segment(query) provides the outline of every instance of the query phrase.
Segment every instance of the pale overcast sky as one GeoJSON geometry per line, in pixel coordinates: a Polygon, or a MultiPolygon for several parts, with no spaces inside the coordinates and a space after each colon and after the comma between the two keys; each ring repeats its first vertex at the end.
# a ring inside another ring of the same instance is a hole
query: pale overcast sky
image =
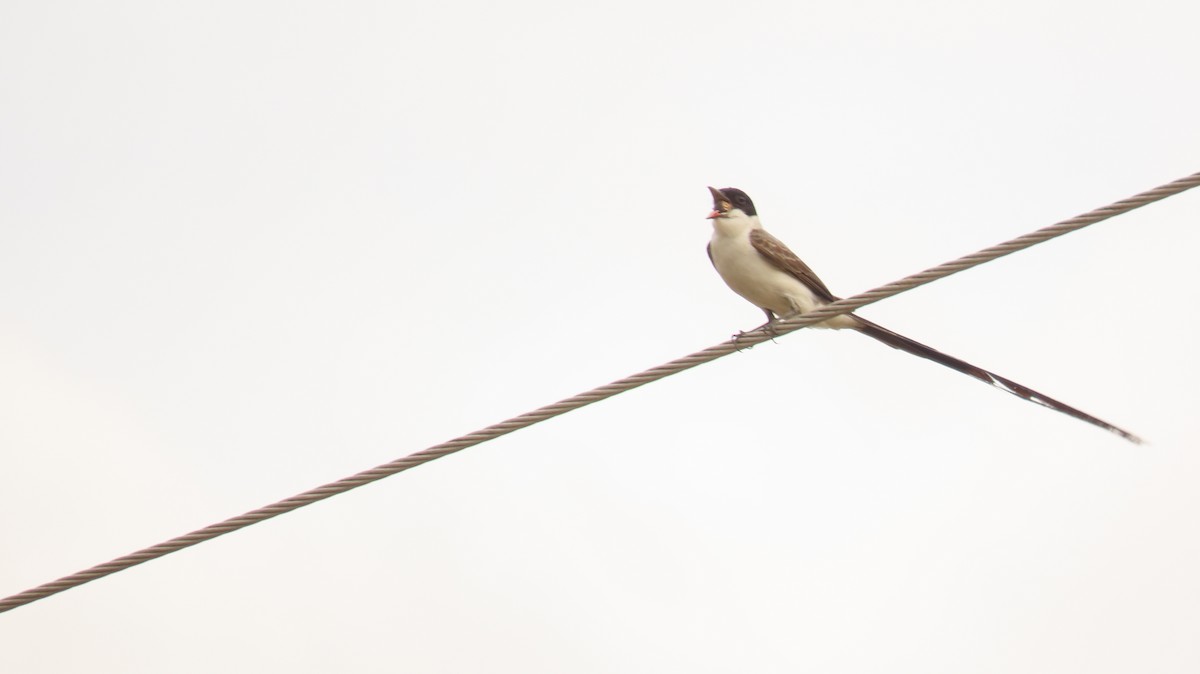
{"type": "MultiPolygon", "coordinates": [[[[762,322],[760,312],[726,288],[707,261],[709,185],[740,187],[753,196],[766,226],[809,262],[835,292],[847,296],[1200,170],[1199,6],[1191,2],[511,2],[7,2],[0,7],[0,596],[6,596],[702,348],[762,322]]],[[[1124,426],[1150,441],[1142,447],[851,333],[804,331],[251,528],[0,615],[0,671],[25,674],[77,672],[914,672],[1195,672],[1200,666],[1200,419],[1196,253],[1200,243],[1200,189],[865,309],[862,315],[1124,426]]]]}

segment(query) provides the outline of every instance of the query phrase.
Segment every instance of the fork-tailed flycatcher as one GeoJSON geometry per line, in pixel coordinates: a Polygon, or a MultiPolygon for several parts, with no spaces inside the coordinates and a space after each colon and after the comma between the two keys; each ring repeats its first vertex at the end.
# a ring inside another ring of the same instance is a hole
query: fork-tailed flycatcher
{"type": "MultiPolygon", "coordinates": [[[[764,311],[768,317],[767,329],[779,317],[806,313],[837,299],[813,271],[779,240],[763,229],[752,201],[744,192],[736,188],[717,189],[710,187],[715,206],[708,217],[712,219],[714,231],[707,252],[718,273],[732,290],[764,311]]],[[[813,327],[849,328],[893,347],[946,366],[1015,395],[1107,430],[1135,443],[1142,443],[1140,438],[1116,426],[1001,376],[936,350],[853,314],[841,314],[813,327]]]]}

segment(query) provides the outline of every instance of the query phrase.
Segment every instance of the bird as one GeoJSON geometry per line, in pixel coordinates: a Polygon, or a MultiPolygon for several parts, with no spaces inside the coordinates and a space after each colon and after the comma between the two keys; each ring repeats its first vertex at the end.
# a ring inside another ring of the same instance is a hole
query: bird
{"type": "MultiPolygon", "coordinates": [[[[720,189],[709,187],[713,200],[713,209],[707,218],[712,220],[713,233],[707,249],[709,258],[719,275],[733,291],[765,312],[768,322],[759,328],[769,331],[779,318],[804,314],[838,300],[814,271],[782,242],[764,229],[752,200],[743,190],[730,187],[720,189]]],[[[940,364],[1026,400],[1043,406],[1106,430],[1136,444],[1144,442],[1141,438],[1119,427],[1002,376],[937,350],[854,314],[841,314],[813,326],[818,328],[849,329],[872,338],[891,347],[940,364]]]]}

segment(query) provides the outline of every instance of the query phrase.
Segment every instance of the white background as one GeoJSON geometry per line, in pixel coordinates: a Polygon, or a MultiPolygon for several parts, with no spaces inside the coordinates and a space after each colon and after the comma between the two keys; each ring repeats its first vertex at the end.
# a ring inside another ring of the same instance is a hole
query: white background
{"type": "MultiPolygon", "coordinates": [[[[1193,2],[753,2],[743,3],[4,2],[0,8],[0,595],[6,596],[718,342],[761,321],[761,313],[725,288],[706,260],[708,185],[745,188],[768,228],[806,259],[838,294],[849,295],[1200,170],[1197,8],[1193,2]]],[[[865,309],[863,315],[1145,435],[1142,447],[850,333],[803,331],[339,497],[1,615],[0,672],[1195,672],[1200,665],[1200,474],[1197,375],[1199,190],[865,309]]]]}

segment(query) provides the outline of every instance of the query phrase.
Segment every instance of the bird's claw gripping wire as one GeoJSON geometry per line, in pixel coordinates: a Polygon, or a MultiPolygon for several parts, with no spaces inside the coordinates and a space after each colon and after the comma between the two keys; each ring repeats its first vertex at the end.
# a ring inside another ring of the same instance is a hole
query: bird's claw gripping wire
{"type": "MultiPolygon", "coordinates": [[[[779,334],[775,327],[775,320],[771,320],[749,331],[739,331],[730,337],[736,344],[746,337],[756,333],[763,333],[769,336],[772,342],[776,344],[775,339],[779,334]]],[[[752,348],[753,344],[744,348],[752,348]]],[[[740,347],[738,350],[741,351],[740,347]]]]}

